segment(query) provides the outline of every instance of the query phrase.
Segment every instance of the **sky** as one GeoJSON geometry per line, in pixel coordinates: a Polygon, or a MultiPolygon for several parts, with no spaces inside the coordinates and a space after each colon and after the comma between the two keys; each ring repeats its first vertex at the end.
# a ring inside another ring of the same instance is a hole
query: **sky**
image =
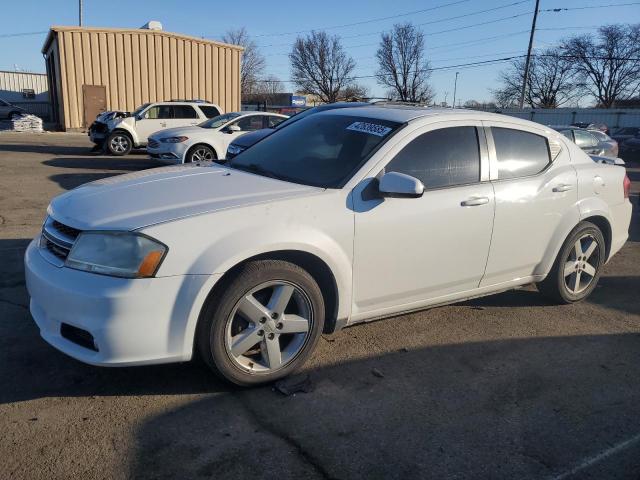
{"type": "MultiPolygon", "coordinates": [[[[375,55],[381,32],[389,30],[396,23],[410,21],[425,33],[426,55],[433,69],[430,80],[436,93],[436,102],[452,102],[456,70],[458,73],[456,104],[469,100],[488,101],[492,98],[491,90],[499,87],[498,76],[508,63],[489,63],[475,67],[463,64],[501,59],[526,53],[535,0],[398,0],[392,1],[324,0],[320,2],[279,0],[257,1],[171,0],[84,0],[84,26],[138,28],[150,20],[161,21],[163,30],[219,40],[226,30],[245,27],[254,38],[266,60],[265,75],[275,75],[285,82],[285,91],[295,90],[290,81],[288,54],[295,38],[312,30],[323,30],[341,37],[345,50],[356,62],[355,76],[364,77],[357,80],[368,87],[371,96],[385,96],[386,88],[377,84],[373,76],[376,68],[375,55]]],[[[0,70],[20,69],[37,72],[45,72],[45,64],[40,52],[46,32],[51,25],[78,25],[78,0],[3,0],[0,35],[0,70]]],[[[564,37],[574,34],[594,34],[600,25],[616,23],[640,23],[640,0],[540,0],[540,9],[570,8],[575,10],[539,13],[534,48],[543,48],[557,44],[564,37]]]]}

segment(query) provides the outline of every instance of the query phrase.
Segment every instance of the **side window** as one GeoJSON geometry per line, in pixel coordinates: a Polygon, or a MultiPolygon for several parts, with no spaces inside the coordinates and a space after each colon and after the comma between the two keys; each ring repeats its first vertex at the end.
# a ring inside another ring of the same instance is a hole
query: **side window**
{"type": "Polygon", "coordinates": [[[212,118],[217,116],[221,114],[220,113],[216,107],[212,106],[199,106],[200,109],[204,115],[208,118],[212,118]]]}
{"type": "Polygon", "coordinates": [[[571,130],[561,130],[560,133],[573,142],[573,135],[571,130]]]}
{"type": "Polygon", "coordinates": [[[477,131],[475,127],[467,126],[438,129],[421,135],[412,141],[402,149],[386,167],[386,172],[393,171],[410,175],[421,180],[427,189],[431,189],[472,183],[480,181],[480,157],[477,131]]]}
{"type": "Polygon", "coordinates": [[[148,109],[144,116],[147,119],[169,119],[173,118],[173,107],[168,105],[158,105],[148,109]]]}
{"type": "Polygon", "coordinates": [[[198,117],[197,113],[193,107],[189,105],[173,105],[174,114],[174,118],[179,119],[197,119],[198,117]]]}
{"type": "Polygon", "coordinates": [[[587,132],[579,130],[574,131],[575,138],[575,142],[578,146],[582,148],[589,147],[593,147],[598,144],[598,140],[591,134],[587,132]]]}
{"type": "Polygon", "coordinates": [[[263,128],[262,123],[262,116],[258,115],[250,115],[252,116],[247,116],[240,119],[235,124],[240,127],[242,131],[253,131],[258,130],[263,128]]]}
{"type": "Polygon", "coordinates": [[[265,117],[267,118],[267,124],[264,128],[274,128],[285,120],[285,118],[277,117],[274,116],[265,117]]]}
{"type": "Polygon", "coordinates": [[[533,175],[543,171],[550,162],[550,157],[548,141],[545,137],[524,131],[506,128],[491,127],[498,163],[498,179],[506,179],[533,175]]]}

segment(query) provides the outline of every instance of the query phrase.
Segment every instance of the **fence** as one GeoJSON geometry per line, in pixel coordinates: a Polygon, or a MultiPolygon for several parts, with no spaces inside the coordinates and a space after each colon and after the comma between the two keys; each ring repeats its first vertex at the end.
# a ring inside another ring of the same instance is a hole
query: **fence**
{"type": "Polygon", "coordinates": [[[547,109],[532,109],[488,109],[487,111],[508,115],[532,121],[546,125],[569,125],[577,122],[600,123],[605,123],[610,129],[621,127],[635,127],[640,126],[640,109],[573,109],[569,108],[547,109]]]}
{"type": "Polygon", "coordinates": [[[46,121],[50,121],[51,117],[51,106],[50,102],[17,102],[13,101],[12,104],[20,107],[28,113],[35,115],[41,118],[46,121]]]}

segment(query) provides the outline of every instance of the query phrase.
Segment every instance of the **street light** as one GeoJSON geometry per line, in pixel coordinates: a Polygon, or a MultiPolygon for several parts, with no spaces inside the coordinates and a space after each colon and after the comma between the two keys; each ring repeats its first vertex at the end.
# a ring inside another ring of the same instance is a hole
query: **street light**
{"type": "Polygon", "coordinates": [[[456,72],[455,77],[454,86],[453,101],[452,108],[455,108],[456,100],[457,83],[459,72],[456,72]]]}

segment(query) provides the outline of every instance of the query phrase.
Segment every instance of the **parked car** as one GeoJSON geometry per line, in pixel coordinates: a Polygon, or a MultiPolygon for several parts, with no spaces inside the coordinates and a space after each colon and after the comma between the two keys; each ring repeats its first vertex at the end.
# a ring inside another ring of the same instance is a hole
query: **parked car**
{"type": "Polygon", "coordinates": [[[11,119],[14,115],[18,115],[26,112],[23,108],[14,105],[1,99],[0,100],[0,119],[11,119]]]}
{"type": "Polygon", "coordinates": [[[310,115],[276,131],[224,165],[211,162],[148,170],[95,181],[60,195],[50,203],[42,231],[25,251],[25,270],[31,312],[45,340],[71,357],[94,365],[119,366],[188,361],[197,353],[217,373],[240,386],[270,382],[291,373],[309,357],[321,335],[353,324],[490,294],[536,282],[540,291],[558,303],[582,301],[594,290],[603,266],[626,242],[631,215],[630,183],[622,167],[594,162],[569,139],[542,125],[520,119],[478,111],[372,106],[332,110],[310,115]]]}
{"type": "Polygon", "coordinates": [[[614,158],[618,157],[619,151],[619,147],[618,142],[610,137],[602,131],[598,130],[586,130],[591,134],[597,138],[598,142],[598,147],[602,151],[598,154],[601,156],[614,158]]]}
{"type": "Polygon", "coordinates": [[[610,133],[609,128],[606,124],[602,123],[582,122],[576,122],[571,124],[571,126],[589,130],[598,130],[608,135],[610,133]]]}
{"type": "Polygon", "coordinates": [[[274,129],[283,127],[301,119],[309,115],[323,111],[335,109],[356,107],[359,106],[366,106],[371,104],[365,102],[338,102],[334,103],[321,105],[310,108],[290,117],[289,119],[279,124],[275,127],[258,130],[236,138],[230,144],[226,153],[226,159],[229,160],[267,136],[273,133],[274,129]]]}
{"type": "Polygon", "coordinates": [[[568,126],[550,126],[554,129],[559,132],[579,146],[584,152],[590,155],[603,155],[605,146],[600,144],[600,142],[594,134],[580,127],[568,126]]]}
{"type": "Polygon", "coordinates": [[[634,137],[640,134],[640,127],[621,127],[614,131],[611,136],[621,146],[624,141],[634,137]]]}
{"type": "Polygon", "coordinates": [[[636,154],[640,153],[640,135],[633,137],[628,139],[623,142],[621,146],[621,152],[628,154],[636,154]]]}
{"type": "Polygon", "coordinates": [[[148,136],[157,131],[162,129],[183,126],[194,125],[221,114],[222,110],[215,104],[198,101],[170,101],[143,104],[132,113],[124,112],[106,112],[99,115],[91,126],[88,133],[92,142],[114,155],[124,155],[129,153],[132,148],[146,147],[148,140],[148,136]]]}
{"type": "Polygon", "coordinates": [[[287,116],[273,113],[253,112],[233,112],[218,116],[194,126],[172,128],[159,131],[150,136],[147,148],[150,157],[168,163],[178,164],[196,161],[209,161],[224,158],[229,143],[240,136],[258,130],[273,128],[288,118],[287,116]]]}

